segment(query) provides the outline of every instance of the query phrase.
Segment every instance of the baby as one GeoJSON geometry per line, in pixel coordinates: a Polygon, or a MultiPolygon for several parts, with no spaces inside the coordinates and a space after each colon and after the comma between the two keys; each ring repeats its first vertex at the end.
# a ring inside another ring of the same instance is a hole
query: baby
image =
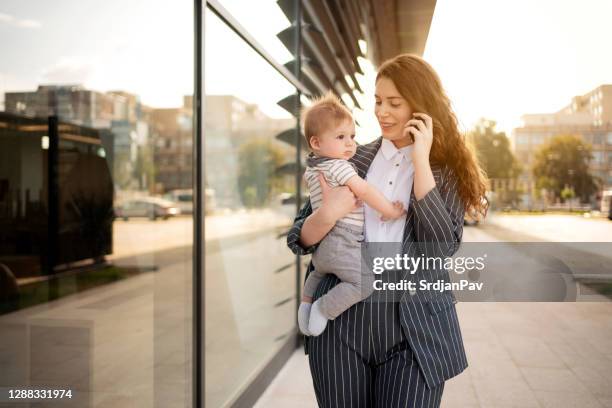
{"type": "MultiPolygon", "coordinates": [[[[359,206],[339,220],[328,234],[322,240],[312,257],[314,269],[305,281],[302,300],[298,313],[298,322],[301,332],[306,335],[317,336],[324,331],[328,320],[332,320],[353,305],[370,296],[373,290],[373,273],[361,274],[361,243],[363,239],[364,217],[363,207],[359,206]],[[312,298],[324,275],[329,273],[336,275],[342,282],[312,304],[312,298]]],[[[321,206],[322,192],[318,176],[321,172],[330,187],[348,186],[355,196],[382,214],[385,219],[397,219],[406,213],[401,202],[391,203],[376,189],[359,176],[353,164],[348,161],[356,153],[355,126],[351,113],[333,94],[329,93],[314,101],[303,113],[304,133],[311,151],[308,157],[304,176],[310,191],[310,200],[313,211],[321,206]]]]}

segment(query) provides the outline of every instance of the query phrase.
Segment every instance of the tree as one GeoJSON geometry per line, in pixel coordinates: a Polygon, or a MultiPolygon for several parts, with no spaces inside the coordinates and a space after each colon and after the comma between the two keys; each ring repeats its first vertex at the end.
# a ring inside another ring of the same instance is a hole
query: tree
{"type": "Polygon", "coordinates": [[[566,185],[560,194],[561,198],[564,202],[568,200],[570,200],[575,197],[575,194],[574,189],[566,185]]]}
{"type": "Polygon", "coordinates": [[[584,143],[579,137],[572,135],[558,135],[540,147],[536,152],[532,171],[538,188],[545,188],[556,198],[568,198],[567,193],[562,194],[565,188],[570,189],[584,202],[589,201],[589,196],[595,192],[597,188],[593,176],[589,173],[588,166],[591,157],[590,146],[584,143]]]}
{"type": "Polygon", "coordinates": [[[148,143],[137,147],[137,152],[136,161],[133,170],[133,179],[137,181],[138,189],[143,190],[147,189],[150,193],[154,193],[155,181],[155,172],[156,168],[154,160],[154,152],[152,143],[148,143]]]}
{"type": "Polygon", "coordinates": [[[271,193],[276,185],[280,182],[280,178],[276,173],[276,169],[280,166],[283,161],[283,154],[281,149],[273,144],[270,140],[262,139],[256,139],[243,144],[239,149],[239,171],[238,184],[241,198],[245,206],[250,207],[260,207],[266,205],[271,193]]]}
{"type": "Polygon", "coordinates": [[[495,129],[496,125],[495,121],[482,118],[468,135],[474,145],[478,159],[488,178],[492,179],[509,178],[515,178],[521,173],[521,166],[511,151],[508,138],[504,132],[497,132],[495,129]]]}

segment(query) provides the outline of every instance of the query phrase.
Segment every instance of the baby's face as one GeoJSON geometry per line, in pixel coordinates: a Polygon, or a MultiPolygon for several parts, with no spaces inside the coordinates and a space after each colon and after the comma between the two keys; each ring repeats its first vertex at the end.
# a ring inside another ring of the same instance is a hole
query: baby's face
{"type": "Polygon", "coordinates": [[[317,155],[324,157],[349,160],[355,153],[357,145],[354,140],[355,136],[355,126],[353,120],[346,120],[336,127],[333,127],[316,137],[316,140],[313,140],[313,144],[312,148],[317,155]]]}

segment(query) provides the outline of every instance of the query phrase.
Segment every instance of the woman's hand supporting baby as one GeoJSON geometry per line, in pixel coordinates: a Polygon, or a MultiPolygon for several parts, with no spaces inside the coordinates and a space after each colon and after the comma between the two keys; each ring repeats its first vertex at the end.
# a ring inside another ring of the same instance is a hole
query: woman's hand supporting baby
{"type": "Polygon", "coordinates": [[[301,230],[300,241],[305,248],[321,241],[329,231],[333,228],[337,221],[361,204],[361,203],[346,185],[334,188],[329,187],[322,174],[319,174],[319,180],[321,184],[322,194],[322,202],[320,207],[316,210],[305,220],[301,230]]]}

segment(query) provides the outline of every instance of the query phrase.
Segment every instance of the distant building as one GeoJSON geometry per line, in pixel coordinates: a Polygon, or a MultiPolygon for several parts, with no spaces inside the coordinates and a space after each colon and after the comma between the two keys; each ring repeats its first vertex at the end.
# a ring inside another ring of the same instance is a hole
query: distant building
{"type": "Polygon", "coordinates": [[[112,134],[112,146],[104,146],[113,153],[113,157],[109,157],[109,161],[113,166],[113,176],[116,186],[121,189],[143,189],[147,187],[143,180],[135,180],[133,175],[139,172],[136,168],[140,149],[148,143],[147,108],[140,103],[138,96],[122,91],[113,91],[104,93],[86,89],[81,85],[42,85],[32,92],[6,92],[5,97],[5,108],[6,112],[29,117],[45,118],[52,115],[58,116],[62,121],[98,129],[109,129],[112,134]]]}
{"type": "Polygon", "coordinates": [[[583,113],[589,115],[593,126],[597,127],[608,126],[612,126],[612,84],[602,85],[584,95],[574,97],[571,104],[561,110],[560,113],[566,115],[578,114],[583,113]]]}
{"type": "Polygon", "coordinates": [[[79,125],[97,128],[109,127],[114,115],[113,96],[95,91],[85,89],[80,85],[40,85],[35,92],[5,92],[5,112],[31,117],[46,117],[54,115],[59,117],[63,120],[79,125]]]}
{"type": "Polygon", "coordinates": [[[511,146],[516,156],[523,165],[525,169],[522,180],[528,182],[532,181],[531,168],[534,162],[535,153],[539,147],[557,135],[576,135],[592,147],[592,157],[589,167],[591,174],[601,180],[604,189],[612,188],[612,85],[603,85],[584,95],[574,97],[571,103],[556,113],[544,114],[529,114],[522,116],[524,126],[514,129],[511,139],[511,146]]]}
{"type": "Polygon", "coordinates": [[[155,165],[155,193],[163,193],[173,190],[191,188],[193,176],[192,160],[193,154],[192,129],[193,113],[186,98],[183,107],[178,108],[152,109],[150,116],[151,134],[153,142],[153,157],[155,165]]]}
{"type": "Polygon", "coordinates": [[[206,187],[214,191],[215,198],[218,206],[224,208],[236,208],[244,205],[240,196],[241,187],[238,185],[240,177],[240,149],[250,141],[259,140],[269,140],[271,144],[282,152],[286,162],[295,162],[295,148],[278,140],[276,136],[287,129],[295,127],[295,118],[281,119],[271,118],[259,109],[256,104],[250,104],[232,95],[208,95],[205,99],[205,136],[207,153],[206,172],[206,187]]]}

